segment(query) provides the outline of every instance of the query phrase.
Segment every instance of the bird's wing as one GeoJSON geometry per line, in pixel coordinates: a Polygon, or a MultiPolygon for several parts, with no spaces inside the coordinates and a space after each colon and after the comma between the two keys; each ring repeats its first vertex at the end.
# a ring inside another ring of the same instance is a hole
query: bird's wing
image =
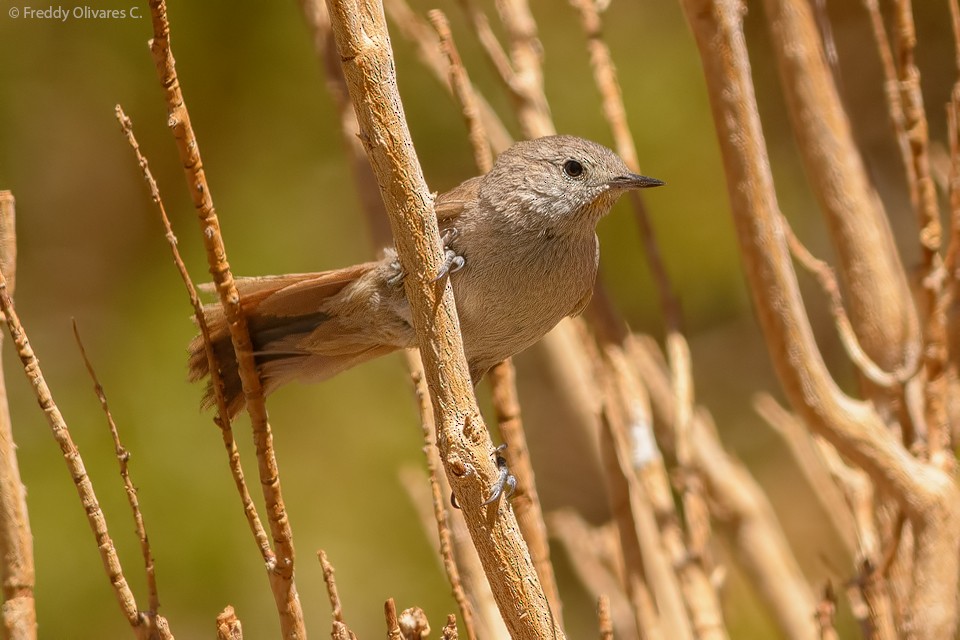
{"type": "Polygon", "coordinates": [[[481,177],[475,177],[465,181],[451,190],[437,196],[434,204],[438,222],[441,227],[452,222],[459,217],[464,210],[477,202],[481,177]]]}

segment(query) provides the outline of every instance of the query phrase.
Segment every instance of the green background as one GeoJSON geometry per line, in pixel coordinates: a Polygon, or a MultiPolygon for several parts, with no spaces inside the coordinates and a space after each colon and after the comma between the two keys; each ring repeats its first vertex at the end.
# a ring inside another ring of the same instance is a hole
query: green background
{"type": "MultiPolygon", "coordinates": [[[[9,9],[29,7],[28,0],[2,0],[0,15],[0,187],[15,192],[18,220],[17,306],[51,387],[85,459],[134,590],[146,605],[138,550],[106,426],[72,338],[69,318],[76,318],[125,440],[155,555],[162,607],[177,637],[213,637],[215,616],[227,603],[236,606],[248,639],[277,636],[272,597],[226,467],[219,431],[197,407],[202,389],[185,380],[185,346],[193,333],[187,301],[137,166],[112,114],[115,103],[124,105],[155,174],[193,277],[204,282],[206,264],[149,50],[150,19],[51,21],[10,17],[9,9]]],[[[169,2],[174,53],[234,272],[239,276],[319,270],[370,259],[373,254],[343,152],[337,118],[297,2],[169,2]]],[[[827,577],[842,585],[850,568],[827,559],[838,553],[818,510],[775,436],[750,410],[753,392],[777,389],[742,280],[719,158],[695,46],[676,2],[616,1],[605,15],[605,35],[616,60],[643,171],[669,183],[647,197],[670,273],[683,302],[693,352],[698,398],[713,410],[725,441],[768,488],[804,569],[819,588],[827,577]]],[[[438,630],[455,604],[397,473],[423,466],[419,425],[401,359],[393,356],[358,368],[321,385],[283,389],[269,403],[285,496],[299,553],[298,584],[312,637],[328,634],[329,611],[314,551],[324,547],[336,567],[347,621],[362,638],[383,635],[382,602],[392,595],[401,608],[419,604],[438,630]]],[[[108,586],[95,545],[57,448],[7,343],[3,358],[36,548],[38,613],[42,638],[112,638],[129,633],[108,586]]],[[[916,252],[916,231],[884,106],[880,69],[860,2],[829,3],[841,64],[841,86],[872,176],[883,196],[908,268],[916,252]]],[[[475,173],[460,113],[399,34],[393,34],[399,83],[416,148],[430,188],[443,191],[475,173]]],[[[544,46],[546,90],[559,131],[612,143],[600,111],[577,14],[564,1],[532,1],[544,46]]],[[[812,251],[829,259],[829,245],[789,133],[761,7],[752,1],[746,20],[757,91],[782,208],[812,251]]],[[[603,279],[635,329],[659,336],[663,328],[633,219],[622,203],[600,226],[603,279]]],[[[944,140],[943,107],[955,77],[947,3],[917,2],[918,55],[934,140],[944,140]]],[[[445,8],[472,77],[518,136],[508,101],[453,1],[445,8]]],[[[732,637],[769,638],[770,622],[732,568],[725,597],[732,637]]],[[[571,638],[594,634],[593,604],[571,575],[563,552],[554,547],[571,638]]],[[[801,276],[818,340],[836,376],[850,388],[852,378],[818,290],[801,276]]],[[[533,449],[563,448],[563,434],[541,424],[533,449]]],[[[255,494],[257,483],[245,417],[236,425],[255,494]]],[[[130,9],[131,4],[109,0],[97,7],[130,9]]],[[[560,506],[565,497],[554,490],[548,509],[560,506]]],[[[417,1],[420,12],[437,5],[417,1]]]]}

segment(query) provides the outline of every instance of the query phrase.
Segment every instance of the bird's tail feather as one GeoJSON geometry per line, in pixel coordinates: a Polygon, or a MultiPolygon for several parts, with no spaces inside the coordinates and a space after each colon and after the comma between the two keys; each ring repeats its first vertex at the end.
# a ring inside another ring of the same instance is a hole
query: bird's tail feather
{"type": "MultiPolygon", "coordinates": [[[[318,273],[248,278],[237,278],[236,283],[253,344],[255,360],[264,390],[267,395],[289,381],[317,381],[325,379],[360,363],[395,350],[396,346],[373,344],[348,329],[325,309],[326,302],[376,266],[372,262],[342,269],[318,273]]],[[[236,359],[225,314],[219,302],[204,306],[204,319],[208,328],[214,359],[219,371],[228,412],[232,418],[242,410],[245,402],[236,359]]],[[[210,368],[203,337],[198,334],[189,345],[189,379],[194,382],[209,376],[210,368]]],[[[201,407],[207,408],[216,404],[212,382],[208,383],[201,407]]]]}

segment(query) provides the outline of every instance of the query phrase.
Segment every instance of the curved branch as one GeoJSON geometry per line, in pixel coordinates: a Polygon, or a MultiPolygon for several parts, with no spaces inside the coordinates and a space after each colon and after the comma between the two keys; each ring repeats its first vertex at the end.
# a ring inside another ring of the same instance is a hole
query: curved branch
{"type": "Polygon", "coordinates": [[[759,119],[742,27],[742,3],[736,0],[683,0],[682,4],[699,46],[724,164],[737,235],[753,299],[776,371],[791,403],[809,425],[870,476],[878,487],[895,497],[914,525],[917,537],[913,601],[905,632],[909,638],[952,637],[956,624],[955,592],[959,567],[955,547],[960,531],[960,496],[950,476],[913,458],[886,429],[872,405],[854,400],[842,393],[830,376],[817,349],[791,264],[759,119]]]}

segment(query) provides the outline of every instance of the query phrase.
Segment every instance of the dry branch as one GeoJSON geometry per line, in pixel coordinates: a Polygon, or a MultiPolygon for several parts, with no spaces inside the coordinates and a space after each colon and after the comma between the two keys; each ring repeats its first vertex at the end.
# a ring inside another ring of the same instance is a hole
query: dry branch
{"type": "Polygon", "coordinates": [[[228,606],[217,616],[217,640],[243,640],[242,626],[232,606],[228,606]]]}
{"type": "Polygon", "coordinates": [[[193,203],[197,210],[208,261],[220,303],[224,311],[236,355],[248,414],[251,420],[261,486],[265,500],[275,557],[267,562],[267,570],[280,620],[281,631],[284,637],[292,640],[305,638],[303,615],[294,579],[294,552],[291,529],[284,504],[261,383],[256,368],[247,320],[242,311],[239,294],[229,266],[217,216],[206,179],[198,146],[176,73],[170,43],[170,29],[164,0],[150,0],[154,36],[150,45],[168,109],[168,123],[174,135],[193,203]]]}
{"type": "Polygon", "coordinates": [[[550,615],[548,605],[510,509],[501,501],[489,508],[481,505],[496,477],[491,443],[474,398],[467,371],[451,287],[445,285],[441,296],[432,279],[442,261],[440,241],[430,196],[413,149],[396,86],[392,54],[381,4],[371,0],[328,3],[334,35],[357,115],[363,140],[391,221],[400,262],[406,276],[404,283],[438,423],[438,444],[447,476],[463,512],[507,627],[518,638],[564,637],[550,615]]]}
{"type": "Polygon", "coordinates": [[[563,547],[575,573],[589,595],[596,599],[603,595],[607,597],[611,619],[617,638],[641,637],[647,639],[662,637],[656,629],[656,612],[651,598],[643,601],[645,608],[635,616],[632,605],[625,592],[623,559],[619,554],[618,532],[613,522],[599,529],[590,527],[580,514],[568,507],[548,514],[548,523],[551,534],[563,547]],[[636,618],[642,619],[647,627],[643,632],[637,632],[636,618]]]}
{"type": "MultiPolygon", "coordinates": [[[[511,503],[556,622],[562,627],[562,605],[551,561],[547,534],[522,421],[516,382],[516,374],[512,359],[508,358],[489,371],[488,378],[492,393],[492,401],[501,437],[506,445],[505,457],[517,483],[511,503]]],[[[440,40],[440,46],[450,65],[450,83],[467,125],[469,138],[478,170],[484,174],[492,168],[493,159],[485,128],[476,114],[475,95],[456,48],[447,18],[440,10],[433,10],[428,16],[440,40]]]]}
{"type": "MultiPolygon", "coordinates": [[[[0,366],[0,577],[3,589],[2,613],[4,636],[10,640],[34,640],[37,635],[37,626],[34,593],[35,577],[33,553],[33,543],[26,502],[26,492],[20,476],[12,430],[4,373],[0,366]]],[[[15,289],[16,259],[15,199],[10,191],[0,191],[0,271],[7,280],[9,292],[12,298],[15,289]]],[[[0,348],[4,342],[0,333],[0,348]]],[[[0,323],[4,319],[0,313],[0,323]]]]}
{"type": "Polygon", "coordinates": [[[951,477],[911,457],[885,426],[871,405],[853,400],[842,393],[831,378],[816,347],[790,262],[758,115],[742,28],[742,4],[735,0],[683,0],[683,5],[699,46],[727,178],[728,190],[747,277],[774,366],[790,401],[809,426],[836,447],[843,456],[863,469],[882,490],[895,498],[910,520],[916,533],[915,586],[904,631],[906,638],[951,637],[956,627],[955,591],[959,566],[954,544],[960,535],[960,496],[951,477]]]}
{"type": "Polygon", "coordinates": [[[150,192],[152,200],[157,207],[165,232],[165,237],[170,247],[174,263],[187,291],[204,344],[217,411],[215,422],[218,426],[227,452],[231,473],[242,502],[244,513],[264,561],[269,562],[272,556],[269,540],[246,484],[238,450],[230,421],[219,372],[213,352],[210,334],[197,290],[179,253],[178,241],[173,231],[156,183],[149,168],[148,162],[141,152],[132,128],[132,121],[126,116],[121,107],[116,105],[116,116],[134,152],[150,192]]]}
{"type": "Polygon", "coordinates": [[[82,459],[59,409],[55,403],[25,332],[16,313],[4,276],[0,272],[0,309],[5,314],[7,326],[28,380],[63,455],[85,511],[88,522],[95,536],[99,553],[112,588],[123,613],[137,637],[145,640],[172,638],[165,620],[160,616],[142,614],[138,609],[133,594],[125,577],[104,517],[90,479],[86,472],[82,459]]]}
{"type": "MultiPolygon", "coordinates": [[[[454,556],[470,553],[470,549],[457,549],[450,531],[445,503],[447,493],[441,487],[440,471],[442,464],[440,460],[435,438],[437,432],[433,408],[424,376],[422,363],[419,354],[411,350],[406,355],[416,393],[424,440],[424,452],[426,457],[431,489],[431,502],[438,535],[440,557],[463,621],[468,640],[474,640],[478,637],[475,629],[473,608],[468,600],[460,575],[461,571],[454,556]]],[[[477,584],[477,588],[470,588],[469,593],[475,599],[490,592],[477,584]]],[[[469,586],[476,585],[473,580],[469,586]]]]}
{"type": "Polygon", "coordinates": [[[824,51],[810,0],[765,0],[765,10],[793,128],[806,172],[826,220],[838,259],[838,270],[844,285],[853,329],[867,356],[888,372],[903,368],[919,356],[919,326],[915,307],[882,204],[869,180],[824,51]]]}
{"type": "MultiPolygon", "coordinates": [[[[437,37],[429,25],[416,14],[404,0],[386,0],[384,5],[392,20],[400,30],[403,36],[413,44],[422,63],[444,86],[449,92],[454,88],[449,81],[449,70],[447,61],[437,45],[437,37]]],[[[498,153],[512,145],[512,137],[496,113],[486,100],[474,89],[479,117],[488,133],[492,149],[498,153]]]]}

